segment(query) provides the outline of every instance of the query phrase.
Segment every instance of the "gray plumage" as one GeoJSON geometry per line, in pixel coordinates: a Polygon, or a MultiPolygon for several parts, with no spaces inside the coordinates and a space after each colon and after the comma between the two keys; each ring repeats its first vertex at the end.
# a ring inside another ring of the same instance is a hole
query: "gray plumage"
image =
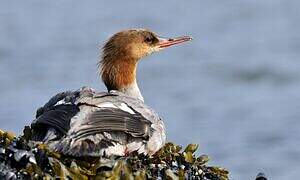
{"type": "Polygon", "coordinates": [[[108,93],[97,93],[90,88],[85,87],[72,93],[65,93],[65,97],[56,98],[60,95],[57,95],[49,101],[53,103],[47,103],[37,114],[37,119],[32,123],[33,135],[33,140],[38,141],[42,141],[49,144],[52,149],[68,155],[77,156],[105,156],[116,155],[123,156],[134,151],[138,151],[139,153],[152,154],[158,150],[165,142],[165,134],[164,125],[157,114],[152,109],[145,105],[143,101],[127,96],[119,91],[111,91],[108,93]]]}

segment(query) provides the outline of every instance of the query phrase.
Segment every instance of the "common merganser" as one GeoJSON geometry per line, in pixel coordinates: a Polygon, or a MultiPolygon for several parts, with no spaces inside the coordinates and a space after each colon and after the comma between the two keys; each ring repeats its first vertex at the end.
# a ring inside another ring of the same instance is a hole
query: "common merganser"
{"type": "Polygon", "coordinates": [[[151,31],[143,29],[132,29],[122,31],[115,34],[106,42],[102,49],[103,53],[99,65],[100,75],[107,88],[108,92],[97,92],[89,87],[84,87],[76,91],[68,91],[60,93],[51,98],[46,104],[37,111],[36,118],[31,124],[33,141],[41,141],[47,144],[56,151],[73,156],[124,156],[134,151],[145,154],[152,155],[162,147],[165,143],[166,137],[164,124],[156,112],[146,105],[137,84],[136,77],[136,70],[139,60],[150,54],[171,46],[191,40],[192,38],[188,36],[184,36],[176,38],[161,38],[151,31]]]}

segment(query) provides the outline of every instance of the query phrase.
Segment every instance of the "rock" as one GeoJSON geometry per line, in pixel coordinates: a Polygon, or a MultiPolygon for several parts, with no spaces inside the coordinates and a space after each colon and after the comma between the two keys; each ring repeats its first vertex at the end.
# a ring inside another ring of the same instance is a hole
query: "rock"
{"type": "Polygon", "coordinates": [[[267,179],[264,173],[260,172],[261,173],[257,173],[259,174],[257,175],[255,180],[267,180],[267,179]]]}
{"type": "MultiPolygon", "coordinates": [[[[196,144],[190,144],[182,151],[181,147],[172,143],[168,143],[161,149],[151,157],[134,153],[125,157],[119,157],[103,158],[105,157],[74,158],[60,154],[51,150],[44,144],[29,143],[27,136],[16,137],[11,134],[0,130],[0,179],[27,179],[31,177],[38,179],[50,179],[54,177],[77,179],[103,179],[107,178],[114,179],[120,177],[124,179],[179,179],[216,180],[224,180],[229,179],[229,173],[226,169],[207,165],[209,158],[206,154],[198,157],[194,154],[198,147],[196,144]]],[[[29,131],[27,126],[26,131],[29,131]]]]}

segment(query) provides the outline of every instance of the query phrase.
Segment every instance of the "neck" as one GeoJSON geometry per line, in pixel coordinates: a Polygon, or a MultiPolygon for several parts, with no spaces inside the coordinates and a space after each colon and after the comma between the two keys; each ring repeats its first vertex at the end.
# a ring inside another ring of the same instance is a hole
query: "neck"
{"type": "Polygon", "coordinates": [[[136,80],[135,82],[128,86],[120,89],[117,91],[119,91],[127,95],[128,96],[139,99],[139,100],[144,101],[144,100],[143,96],[142,96],[137,83],[136,84],[136,80]]]}
{"type": "Polygon", "coordinates": [[[109,92],[111,90],[116,90],[121,92],[128,96],[139,99],[143,101],[143,98],[140,91],[136,81],[136,74],[137,60],[131,59],[126,59],[122,58],[124,59],[113,60],[111,59],[107,60],[103,59],[101,62],[101,75],[102,79],[106,86],[109,92]]]}

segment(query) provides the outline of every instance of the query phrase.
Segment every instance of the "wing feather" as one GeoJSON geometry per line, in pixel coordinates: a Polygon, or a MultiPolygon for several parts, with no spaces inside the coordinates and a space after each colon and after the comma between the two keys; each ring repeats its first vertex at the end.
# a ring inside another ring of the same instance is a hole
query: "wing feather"
{"type": "Polygon", "coordinates": [[[79,91],[68,91],[59,93],[51,98],[44,106],[38,109],[36,115],[36,119],[32,122],[31,126],[32,130],[32,135],[31,139],[37,141],[47,141],[47,134],[50,129],[53,129],[52,134],[56,134],[57,137],[53,138],[61,138],[70,128],[70,121],[73,116],[78,112],[79,112],[79,108],[74,104],[75,100],[79,97],[79,91]],[[58,103],[61,102],[61,104],[58,103]]]}
{"type": "Polygon", "coordinates": [[[127,112],[120,109],[114,108],[99,108],[99,110],[92,112],[81,126],[77,131],[73,133],[74,138],[79,138],[83,136],[86,136],[98,133],[105,132],[120,131],[125,132],[135,137],[139,136],[140,137],[148,137],[150,132],[151,126],[151,122],[146,119],[139,113],[131,114],[127,112]]]}

